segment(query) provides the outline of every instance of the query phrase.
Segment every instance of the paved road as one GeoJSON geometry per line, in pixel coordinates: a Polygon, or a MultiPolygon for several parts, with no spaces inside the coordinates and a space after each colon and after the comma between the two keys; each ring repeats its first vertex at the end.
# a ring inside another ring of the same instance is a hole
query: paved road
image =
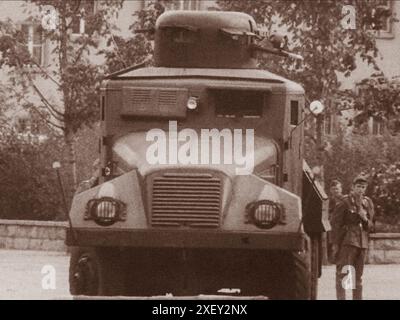
{"type": "MultiPolygon", "coordinates": [[[[0,250],[0,299],[58,299],[63,298],[67,299],[71,298],[68,291],[68,270],[69,256],[62,253],[51,253],[40,251],[18,251],[0,250]],[[54,270],[56,274],[55,288],[43,289],[41,284],[51,286],[52,284],[48,277],[54,270]]],[[[400,265],[367,265],[364,278],[364,295],[366,299],[400,299],[400,265]]],[[[319,299],[335,299],[334,284],[334,267],[324,267],[323,274],[319,286],[319,299]]]]}

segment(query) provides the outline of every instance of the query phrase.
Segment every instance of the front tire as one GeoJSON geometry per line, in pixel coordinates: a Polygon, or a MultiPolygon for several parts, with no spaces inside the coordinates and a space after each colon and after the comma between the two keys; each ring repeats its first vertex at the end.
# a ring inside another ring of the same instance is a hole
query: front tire
{"type": "Polygon", "coordinates": [[[275,267],[276,275],[274,278],[274,288],[270,296],[272,299],[283,300],[307,300],[311,298],[311,280],[308,257],[307,258],[307,253],[291,252],[281,252],[277,258],[277,263],[275,267]]]}
{"type": "Polygon", "coordinates": [[[107,296],[124,295],[125,291],[124,284],[124,272],[122,255],[118,250],[111,248],[77,247],[72,247],[70,260],[69,275],[70,293],[73,295],[102,296],[107,296]]]}

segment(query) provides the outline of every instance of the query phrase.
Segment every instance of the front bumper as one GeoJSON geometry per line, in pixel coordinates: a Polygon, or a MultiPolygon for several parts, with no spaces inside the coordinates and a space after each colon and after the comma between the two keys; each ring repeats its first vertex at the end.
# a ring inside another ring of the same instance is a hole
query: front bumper
{"type": "Polygon", "coordinates": [[[172,230],[158,229],[136,230],[126,230],[94,229],[74,228],[72,232],[68,228],[67,233],[66,244],[69,246],[101,246],[149,248],[205,248],[216,249],[220,248],[241,249],[258,249],[281,250],[290,250],[301,251],[306,249],[307,239],[304,233],[262,232],[252,233],[246,232],[198,230],[172,230]]]}

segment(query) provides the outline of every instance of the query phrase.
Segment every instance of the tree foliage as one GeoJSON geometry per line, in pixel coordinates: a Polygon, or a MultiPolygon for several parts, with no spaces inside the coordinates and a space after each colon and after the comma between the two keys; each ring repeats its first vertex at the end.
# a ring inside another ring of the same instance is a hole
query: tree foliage
{"type": "Polygon", "coordinates": [[[400,204],[400,164],[398,159],[400,159],[400,140],[389,134],[381,136],[368,136],[356,134],[343,134],[343,131],[330,141],[331,146],[324,163],[326,179],[329,185],[331,181],[337,179],[342,182],[345,193],[349,192],[355,175],[362,173],[369,177],[369,186],[367,192],[375,204],[377,219],[382,222],[400,222],[400,213],[398,209],[400,204]]]}
{"type": "Polygon", "coordinates": [[[374,34],[369,29],[376,19],[372,19],[370,15],[372,9],[377,7],[377,3],[360,0],[350,1],[345,0],[309,1],[246,0],[242,1],[226,0],[218,0],[219,5],[224,9],[247,12],[254,17],[259,24],[266,27],[268,34],[280,29],[287,31],[290,39],[289,48],[294,52],[304,57],[304,63],[296,66],[292,61],[274,56],[264,60],[261,65],[303,84],[308,100],[321,99],[326,100],[339,94],[340,84],[337,73],[342,73],[348,77],[357,66],[355,61],[358,56],[363,60],[377,68],[375,61],[378,52],[374,34]],[[344,28],[341,22],[345,16],[342,11],[343,6],[349,4],[354,5],[356,14],[356,29],[344,28]]]}
{"type": "Polygon", "coordinates": [[[400,161],[396,161],[391,164],[383,164],[378,168],[371,171],[371,195],[373,199],[378,216],[383,216],[400,221],[400,214],[399,210],[400,204],[400,161]]]}
{"type": "MultiPolygon", "coordinates": [[[[325,0],[307,1],[245,0],[241,1],[227,0],[217,0],[222,9],[246,12],[253,16],[258,24],[264,28],[268,34],[278,31],[287,33],[289,38],[289,49],[303,57],[304,61],[297,63],[284,58],[273,56],[260,59],[260,67],[270,70],[302,84],[305,89],[307,104],[316,99],[322,101],[326,107],[326,114],[338,113],[342,110],[357,108],[358,120],[365,122],[371,114],[390,115],[387,104],[383,105],[379,99],[372,103],[366,103],[366,97],[349,90],[341,90],[340,76],[349,77],[354,70],[359,67],[358,63],[368,64],[376,73],[379,69],[376,60],[378,53],[376,42],[376,35],[379,31],[382,19],[387,18],[391,13],[380,9],[378,2],[359,0],[325,0]],[[346,13],[343,7],[347,5],[352,5],[355,10],[355,29],[345,27],[346,13]]],[[[323,116],[318,116],[315,123],[309,123],[306,129],[306,143],[310,154],[316,157],[314,164],[320,166],[327,161],[324,150],[325,142],[322,128],[323,116]]],[[[324,181],[324,170],[321,170],[318,178],[324,181]]],[[[379,88],[375,88],[373,93],[382,92],[379,88]]],[[[368,85],[374,85],[373,81],[369,81],[368,85]]]]}
{"type": "MultiPolygon", "coordinates": [[[[7,66],[9,71],[10,81],[15,84],[15,99],[27,108],[34,108],[48,124],[62,131],[69,150],[68,157],[72,167],[73,185],[77,184],[76,156],[74,148],[74,135],[83,125],[92,125],[97,118],[98,110],[98,89],[104,74],[103,67],[92,62],[91,56],[99,51],[100,40],[110,34],[112,30],[110,23],[112,15],[121,8],[122,0],[106,0],[98,1],[96,10],[93,10],[94,0],[63,1],[59,0],[32,0],[27,3],[35,6],[26,8],[39,8],[39,12],[51,5],[55,10],[58,16],[58,22],[55,29],[48,30],[42,29],[43,41],[47,41],[52,47],[49,65],[41,65],[35,61],[30,53],[26,44],[26,34],[9,20],[0,24],[0,67],[7,66]],[[85,32],[80,34],[73,34],[74,22],[77,18],[85,20],[85,32]],[[39,84],[43,79],[47,81],[45,87],[39,84]],[[36,99],[28,99],[28,93],[36,97],[36,99]],[[52,98],[58,94],[60,99],[52,98]],[[52,93],[51,87],[55,88],[52,93]]],[[[40,27],[42,17],[37,12],[31,11],[28,20],[40,27]]]]}
{"type": "MultiPolygon", "coordinates": [[[[10,20],[0,22],[0,65],[8,75],[7,87],[1,86],[0,103],[1,115],[13,108],[16,103],[26,109],[41,125],[41,130],[49,139],[39,142],[36,135],[29,131],[22,133],[16,132],[5,117],[0,117],[2,128],[0,166],[3,178],[0,184],[0,192],[5,195],[0,202],[0,210],[3,218],[26,219],[64,219],[63,205],[58,183],[51,165],[54,160],[61,160],[64,186],[74,186],[72,171],[80,179],[88,179],[92,171],[91,165],[97,156],[98,141],[95,133],[98,108],[98,87],[105,73],[143,61],[151,52],[151,38],[147,38],[148,33],[140,34],[125,46],[120,44],[116,46],[116,41],[125,41],[114,36],[113,13],[122,7],[122,1],[97,1],[97,11],[80,11],[93,1],[44,1],[34,0],[30,2],[40,8],[51,4],[59,14],[57,29],[49,31],[42,29],[43,41],[50,43],[51,52],[50,59],[46,65],[39,65],[33,58],[26,45],[26,35],[21,28],[10,20]],[[85,34],[72,34],[72,19],[78,15],[85,20],[85,34]],[[115,61],[106,66],[93,63],[93,58],[105,53],[107,61],[115,61]],[[52,99],[54,91],[61,99],[52,99]],[[104,46],[109,46],[111,50],[104,50],[104,46]],[[71,144],[75,152],[71,155],[71,144]]],[[[147,11],[139,11],[133,15],[140,17],[140,24],[131,27],[137,29],[153,28],[156,17],[164,10],[160,0],[151,4],[147,11]]],[[[41,16],[32,10],[28,22],[41,27],[41,16]]],[[[67,204],[71,198],[73,188],[67,187],[67,204]]]]}
{"type": "Polygon", "coordinates": [[[354,106],[356,110],[360,110],[362,112],[356,118],[356,125],[365,122],[370,116],[384,124],[390,133],[394,135],[400,132],[400,82],[397,80],[389,79],[381,73],[377,73],[372,76],[361,81],[358,87],[358,98],[355,103],[354,106]]]}
{"type": "MultiPolygon", "coordinates": [[[[52,168],[52,162],[63,157],[63,150],[64,142],[62,136],[53,131],[46,134],[47,138],[42,140],[38,136],[28,132],[23,134],[3,128],[2,132],[0,136],[0,172],[1,176],[0,183],[0,219],[21,219],[44,220],[65,220],[65,214],[60,189],[55,171],[52,168]]],[[[63,181],[67,181],[67,172],[64,172],[63,181]]],[[[68,162],[64,160],[63,165],[67,166],[68,162]]]]}
{"type": "Polygon", "coordinates": [[[100,52],[105,55],[108,73],[116,72],[131,66],[140,64],[144,62],[148,64],[152,64],[152,59],[153,49],[152,42],[154,39],[155,24],[158,17],[166,10],[167,6],[171,5],[174,0],[154,0],[146,2],[144,10],[139,10],[133,13],[133,22],[129,28],[131,32],[130,36],[126,37],[118,36],[110,36],[107,41],[107,48],[100,52]]]}

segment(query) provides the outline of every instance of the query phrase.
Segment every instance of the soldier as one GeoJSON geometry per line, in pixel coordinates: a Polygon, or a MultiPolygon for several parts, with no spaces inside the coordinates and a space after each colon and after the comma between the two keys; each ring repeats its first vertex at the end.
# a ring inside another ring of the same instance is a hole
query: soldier
{"type": "MultiPolygon", "coordinates": [[[[333,216],[336,206],[340,203],[343,198],[342,189],[342,183],[338,180],[333,180],[331,183],[330,188],[329,209],[328,214],[329,220],[332,225],[333,222],[333,216]]],[[[336,264],[336,297],[340,297],[345,295],[344,290],[341,284],[341,280],[340,276],[341,272],[340,266],[337,262],[336,257],[338,250],[334,250],[337,252],[333,252],[333,248],[334,244],[332,242],[332,236],[330,231],[327,234],[328,245],[327,250],[328,248],[328,258],[330,263],[336,264]]]]}
{"type": "MultiPolygon", "coordinates": [[[[334,210],[336,206],[340,202],[343,197],[342,190],[342,185],[340,181],[338,180],[334,180],[331,182],[330,189],[329,205],[328,216],[329,220],[332,225],[332,218],[334,210]]],[[[335,262],[332,255],[332,244],[331,235],[329,231],[327,235],[328,245],[328,256],[329,260],[333,263],[335,263],[335,262]]]]}
{"type": "Polygon", "coordinates": [[[362,300],[362,278],[369,238],[369,233],[373,227],[373,223],[374,209],[372,200],[364,195],[368,184],[365,177],[359,176],[353,180],[351,193],[343,197],[342,201],[335,208],[332,219],[332,231],[333,255],[336,256],[337,266],[337,275],[336,280],[337,300],[345,300],[345,292],[343,287],[345,274],[344,271],[348,269],[347,279],[350,280],[355,277],[355,287],[353,291],[353,300],[362,300]]]}
{"type": "Polygon", "coordinates": [[[342,185],[340,181],[338,180],[333,180],[331,183],[330,190],[329,209],[329,217],[331,220],[331,216],[334,210],[337,203],[341,200],[343,196],[342,191],[342,185]]]}

